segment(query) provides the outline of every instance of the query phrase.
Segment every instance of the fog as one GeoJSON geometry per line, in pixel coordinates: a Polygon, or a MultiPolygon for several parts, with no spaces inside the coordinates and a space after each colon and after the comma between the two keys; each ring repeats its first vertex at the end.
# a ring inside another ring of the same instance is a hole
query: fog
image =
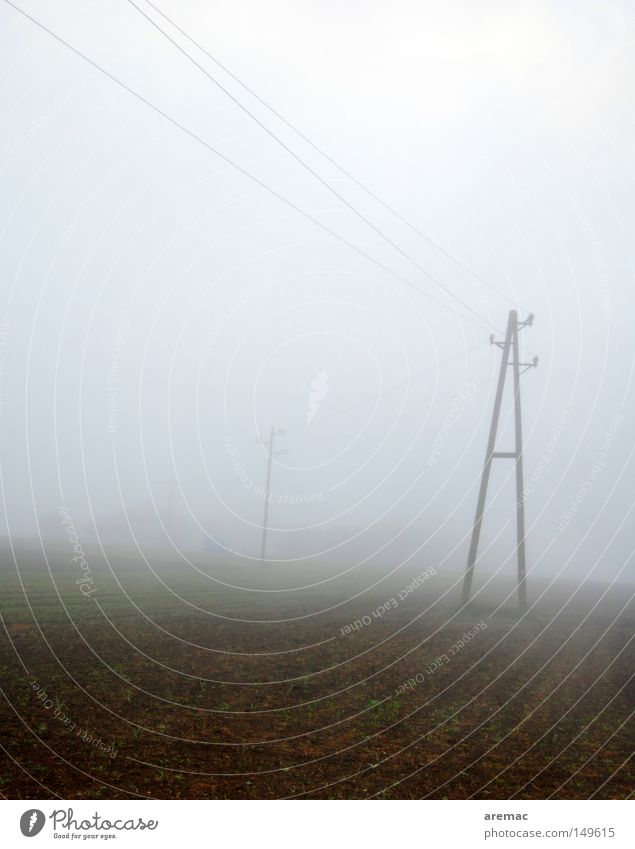
{"type": "MultiPolygon", "coordinates": [[[[71,549],[60,511],[66,510],[83,546],[130,553],[129,563],[170,559],[184,571],[227,554],[234,573],[260,566],[263,516],[268,501],[266,557],[314,582],[341,569],[390,571],[404,562],[459,573],[465,565],[502,352],[488,338],[502,339],[510,309],[536,317],[520,334],[523,362],[540,361],[522,376],[528,580],[633,581],[633,260],[635,133],[634,15],[629,3],[397,2],[387,17],[382,3],[211,3],[161,1],[160,8],[222,63],[224,71],[143,1],[137,4],[253,115],[247,113],[172,44],[130,2],[22,2],[20,7],[164,113],[154,111],[6,3],[0,9],[2,56],[2,292],[0,341],[2,545],[71,549]],[[272,427],[278,430],[267,491],[267,441],[272,427]]],[[[512,461],[493,463],[478,571],[508,580],[514,573],[516,502],[512,461]]],[[[512,392],[507,380],[497,450],[513,450],[512,392]]]]}

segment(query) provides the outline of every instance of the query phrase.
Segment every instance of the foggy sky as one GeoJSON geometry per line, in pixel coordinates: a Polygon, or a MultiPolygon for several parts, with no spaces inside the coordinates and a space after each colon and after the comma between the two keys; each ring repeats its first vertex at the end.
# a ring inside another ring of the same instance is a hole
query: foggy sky
{"type": "MultiPolygon", "coordinates": [[[[258,557],[267,459],[261,443],[272,425],[287,430],[277,441],[270,492],[271,557],[335,562],[376,555],[391,564],[410,555],[462,569],[474,511],[501,352],[488,339],[504,329],[509,309],[535,313],[535,324],[521,332],[527,361],[539,354],[539,367],[522,376],[528,561],[535,574],[632,580],[633,534],[633,283],[635,79],[632,58],[635,18],[629,3],[395,3],[297,3],[161,2],[160,7],[320,148],[461,264],[456,263],[368,196],[167,24],[168,31],[293,151],[408,256],[400,253],[310,174],[123,0],[45,4],[22,0],[23,9],[275,191],[395,273],[391,274],[308,220],[134,98],[6,4],[0,5],[2,195],[0,340],[2,536],[62,539],[58,508],[67,508],[85,539],[170,551],[201,550],[207,538],[250,559],[258,557]]],[[[514,524],[513,466],[497,464],[483,537],[484,562],[511,574],[514,524]]],[[[510,450],[512,433],[508,393],[498,448],[510,450]]]]}

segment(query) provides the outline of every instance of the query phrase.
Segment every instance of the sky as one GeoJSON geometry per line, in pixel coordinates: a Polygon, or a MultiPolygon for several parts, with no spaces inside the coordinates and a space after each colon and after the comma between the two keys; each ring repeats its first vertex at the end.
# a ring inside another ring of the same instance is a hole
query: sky
{"type": "MultiPolygon", "coordinates": [[[[528,565],[538,575],[600,581],[633,579],[633,267],[635,131],[634,10],[626,2],[395,2],[266,2],[33,2],[14,4],[68,44],[61,43],[6,1],[0,5],[1,152],[0,457],[3,537],[65,543],[59,508],[67,509],[85,541],[174,553],[186,562],[190,552],[233,549],[245,563],[259,560],[264,509],[268,500],[268,556],[319,570],[321,564],[417,561],[462,570],[474,514],[501,354],[488,337],[502,338],[511,309],[536,319],[521,331],[522,361],[540,360],[521,377],[528,565]],[[269,490],[267,444],[272,426],[276,430],[269,490]]],[[[483,535],[482,569],[512,574],[516,507],[513,462],[494,463],[483,535]]],[[[512,398],[508,379],[497,448],[513,448],[512,398]]]]}

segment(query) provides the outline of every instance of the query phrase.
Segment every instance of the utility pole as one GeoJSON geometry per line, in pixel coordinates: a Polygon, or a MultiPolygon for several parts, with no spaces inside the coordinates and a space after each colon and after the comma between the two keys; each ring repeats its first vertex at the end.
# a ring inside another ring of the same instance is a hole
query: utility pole
{"type": "Polygon", "coordinates": [[[286,434],[286,431],[282,429],[277,429],[272,426],[270,432],[269,440],[256,440],[258,443],[266,446],[268,458],[267,464],[266,485],[264,496],[264,510],[262,530],[261,553],[260,558],[264,563],[266,556],[266,547],[268,527],[269,504],[272,466],[272,460],[274,455],[279,456],[287,454],[287,449],[282,449],[278,451],[274,452],[274,446],[275,438],[286,434]]]}
{"type": "Polygon", "coordinates": [[[175,505],[177,481],[174,477],[161,482],[167,485],[165,507],[165,524],[168,529],[169,534],[170,530],[174,531],[175,527],[174,511],[175,505]]]}
{"type": "Polygon", "coordinates": [[[526,582],[525,535],[522,427],[520,392],[520,377],[527,369],[537,367],[539,357],[534,357],[531,363],[521,363],[519,355],[519,331],[533,323],[534,317],[531,313],[525,321],[519,323],[517,312],[510,310],[504,341],[495,341],[494,336],[490,336],[490,344],[496,345],[503,350],[484,463],[463,586],[462,604],[466,605],[470,601],[474,569],[477,557],[481,529],[492,463],[494,459],[513,459],[515,463],[516,482],[517,568],[517,581],[519,609],[523,612],[527,609],[526,582]],[[496,451],[495,447],[505,383],[509,366],[513,371],[515,438],[514,452],[496,451]]]}

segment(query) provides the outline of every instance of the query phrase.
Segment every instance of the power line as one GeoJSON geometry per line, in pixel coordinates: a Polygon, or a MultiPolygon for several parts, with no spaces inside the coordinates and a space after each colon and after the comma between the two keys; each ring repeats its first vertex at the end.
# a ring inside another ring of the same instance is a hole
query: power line
{"type": "Polygon", "coordinates": [[[410,379],[394,385],[372,396],[370,396],[356,403],[345,408],[342,408],[317,419],[316,423],[321,423],[335,417],[356,409],[395,391],[409,385],[413,382],[420,379],[461,358],[471,351],[485,345],[485,342],[477,342],[458,354],[452,356],[437,364],[433,367],[417,374],[410,378],[410,379]]]}
{"type": "MultiPolygon", "coordinates": [[[[443,308],[452,311],[449,305],[419,287],[336,232],[272,188],[221,152],[195,133],[133,89],[38,20],[9,0],[3,1],[57,41],[157,114],[174,126],[263,189],[271,194],[291,209],[298,213],[325,232],[404,284],[443,308]]],[[[460,315],[465,320],[483,330],[483,325],[466,316],[460,315]]]]}
{"type": "MultiPolygon", "coordinates": [[[[416,408],[405,413],[401,418],[408,418],[414,415],[425,412],[438,406],[442,403],[452,403],[453,397],[446,396],[446,397],[439,399],[432,404],[427,405],[423,407],[416,408]]],[[[492,377],[488,377],[483,380],[473,383],[475,388],[491,383],[492,377]]]]}
{"type": "MultiPolygon", "coordinates": [[[[150,0],[145,0],[146,4],[154,10],[176,30],[213,62],[243,89],[314,150],[377,203],[394,216],[416,234],[476,280],[509,302],[526,309],[523,305],[511,298],[448,251],[422,231],[346,169],[291,122],[253,90],[228,67],[196,40],[150,0]]],[[[215,79],[208,75],[218,87],[298,160],[308,170],[313,173],[312,169],[282,142],[215,79]]],[[[155,26],[160,29],[135,3],[130,3],[155,26]]],[[[341,197],[332,187],[328,186],[329,190],[341,197]]],[[[319,176],[318,177],[323,184],[328,185],[319,176]]],[[[180,50],[180,46],[170,39],[180,50]]],[[[343,200],[352,209],[352,205],[343,200]]],[[[381,235],[389,241],[383,233],[381,235]]]]}
{"type": "Polygon", "coordinates": [[[274,445],[276,437],[286,435],[286,430],[271,426],[269,440],[258,439],[256,441],[260,444],[265,445],[267,454],[267,463],[266,484],[264,494],[264,503],[260,558],[263,563],[266,559],[266,552],[268,529],[269,503],[271,488],[271,483],[272,461],[274,456],[283,455],[287,453],[287,449],[283,449],[278,451],[274,451],[274,445]]]}
{"type": "MultiPolygon", "coordinates": [[[[488,321],[437,278],[429,272],[353,205],[304,160],[239,100],[181,45],[165,30],[132,0],[128,0],[129,4],[175,47],[184,56],[198,69],[221,91],[275,141],[324,187],[329,191],[354,214],[419,271],[431,280],[466,309],[482,320],[488,321]]],[[[151,7],[157,11],[174,27],[207,55],[206,51],[192,39],[166,15],[159,10],[152,3],[148,2],[151,7]]]]}

